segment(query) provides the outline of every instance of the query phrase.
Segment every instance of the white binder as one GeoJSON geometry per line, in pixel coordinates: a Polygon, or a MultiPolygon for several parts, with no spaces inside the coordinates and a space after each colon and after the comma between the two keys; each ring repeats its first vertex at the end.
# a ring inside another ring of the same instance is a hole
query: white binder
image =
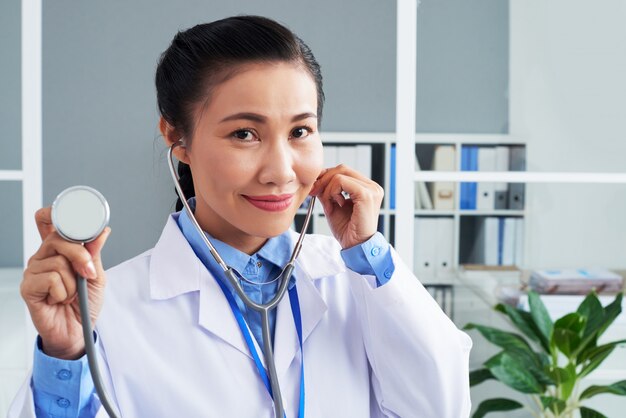
{"type": "Polygon", "coordinates": [[[371,179],[372,175],[372,146],[364,144],[365,145],[357,145],[355,150],[356,154],[356,164],[354,168],[366,177],[371,179]]]}
{"type": "MultiPolygon", "coordinates": [[[[476,210],[493,210],[495,206],[495,183],[479,182],[477,183],[476,204],[476,210]]],[[[487,171],[491,172],[496,171],[496,151],[494,147],[478,147],[478,171],[487,171]]]]}
{"type": "Polygon", "coordinates": [[[453,274],[454,234],[454,222],[453,218],[436,218],[435,221],[436,226],[435,245],[435,275],[438,279],[443,280],[452,278],[453,274]]]}
{"type": "Polygon", "coordinates": [[[414,219],[414,238],[415,242],[414,251],[414,271],[416,275],[421,282],[432,282],[435,276],[435,248],[436,250],[435,240],[437,229],[437,218],[419,217],[414,219]]]}
{"type": "MultiPolygon", "coordinates": [[[[454,196],[455,186],[455,182],[434,182],[431,186],[431,193],[434,209],[443,210],[454,210],[455,199],[454,196]]],[[[433,163],[433,170],[440,171],[455,171],[455,150],[454,146],[448,145],[440,145],[435,148],[433,163]]]]}
{"type": "Polygon", "coordinates": [[[503,224],[504,230],[502,236],[503,236],[502,245],[502,265],[509,266],[515,265],[516,242],[517,218],[505,218],[503,224]]]}

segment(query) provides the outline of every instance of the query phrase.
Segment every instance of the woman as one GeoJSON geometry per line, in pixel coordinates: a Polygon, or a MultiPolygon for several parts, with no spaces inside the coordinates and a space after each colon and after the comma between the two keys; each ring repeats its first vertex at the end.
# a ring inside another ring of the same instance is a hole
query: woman
{"type": "MultiPolygon", "coordinates": [[[[199,224],[229,264],[241,272],[244,289],[255,301],[266,302],[276,290],[275,278],[291,253],[297,235],[288,229],[300,204],[310,195],[319,198],[335,238],[307,235],[291,281],[289,292],[270,319],[276,366],[287,416],[294,417],[302,407],[307,417],[354,417],[377,416],[461,417],[469,415],[468,356],[472,341],[452,324],[376,229],[383,192],[378,185],[345,165],[322,170],[322,148],[319,132],[324,97],[320,69],[310,49],[288,29],[269,19],[242,15],[198,26],[178,34],[160,59],[156,74],[157,97],[161,116],[159,127],[168,146],[179,144],[174,150],[185,190],[199,224]],[[292,316],[295,293],[296,309],[301,312],[302,351],[292,316]]],[[[84,247],[63,241],[51,225],[49,207],[35,215],[43,243],[26,268],[21,290],[39,334],[33,372],[15,400],[9,416],[93,416],[104,413],[89,376],[76,301],[75,271],[89,279],[91,317],[95,324],[100,363],[109,394],[123,417],[272,417],[273,403],[250,353],[262,347],[258,315],[234,297],[237,306],[229,306],[230,288],[184,210],[171,215],[155,248],[104,273],[99,254],[111,230],[84,247]],[[240,329],[235,316],[239,310],[246,324],[240,329]],[[253,334],[252,347],[245,343],[244,333],[253,334]]]]}

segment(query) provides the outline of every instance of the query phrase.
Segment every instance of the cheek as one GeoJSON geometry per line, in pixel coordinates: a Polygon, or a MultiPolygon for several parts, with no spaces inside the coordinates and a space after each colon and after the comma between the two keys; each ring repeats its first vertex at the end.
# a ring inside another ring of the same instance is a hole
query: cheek
{"type": "Polygon", "coordinates": [[[323,168],[323,151],[321,143],[317,143],[301,157],[298,166],[299,175],[301,183],[307,185],[312,185],[316,180],[323,168]]]}

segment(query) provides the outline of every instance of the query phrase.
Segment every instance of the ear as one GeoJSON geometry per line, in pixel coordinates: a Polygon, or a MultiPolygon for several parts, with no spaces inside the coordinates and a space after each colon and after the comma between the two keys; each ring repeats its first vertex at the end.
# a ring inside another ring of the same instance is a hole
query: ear
{"type": "MultiPolygon", "coordinates": [[[[161,115],[159,122],[159,128],[162,134],[164,141],[169,148],[175,143],[183,139],[182,135],[168,122],[161,115]]],[[[174,156],[180,161],[184,163],[189,164],[189,160],[188,151],[187,147],[178,146],[174,150],[174,156]]]]}

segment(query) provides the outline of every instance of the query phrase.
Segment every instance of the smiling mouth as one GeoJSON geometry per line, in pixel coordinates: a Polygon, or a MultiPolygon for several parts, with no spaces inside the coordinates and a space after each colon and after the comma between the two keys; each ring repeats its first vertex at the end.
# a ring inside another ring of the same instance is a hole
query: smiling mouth
{"type": "Polygon", "coordinates": [[[247,201],[257,208],[267,211],[272,212],[278,212],[283,211],[290,207],[293,201],[294,195],[292,194],[284,194],[280,195],[251,196],[242,195],[247,201]]]}

